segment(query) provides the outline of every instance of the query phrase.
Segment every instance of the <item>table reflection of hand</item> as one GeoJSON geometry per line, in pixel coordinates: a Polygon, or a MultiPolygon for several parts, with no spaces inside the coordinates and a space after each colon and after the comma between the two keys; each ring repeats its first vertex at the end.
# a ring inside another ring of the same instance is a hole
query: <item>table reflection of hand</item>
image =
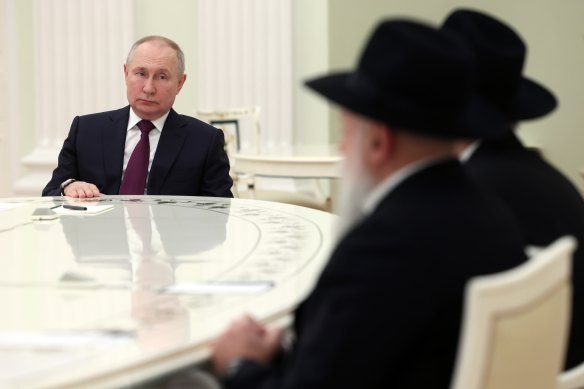
{"type": "Polygon", "coordinates": [[[100,201],[100,197],[86,198],[77,198],[67,197],[66,200],[65,204],[77,206],[87,206],[98,205],[100,201]]]}

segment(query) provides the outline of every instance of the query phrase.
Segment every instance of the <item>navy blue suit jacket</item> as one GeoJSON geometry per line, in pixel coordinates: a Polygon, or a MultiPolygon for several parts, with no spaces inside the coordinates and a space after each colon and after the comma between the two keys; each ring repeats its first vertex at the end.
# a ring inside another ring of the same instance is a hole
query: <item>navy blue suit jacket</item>
{"type": "MultiPolygon", "coordinates": [[[[149,195],[201,196],[232,197],[231,189],[232,181],[229,175],[229,161],[224,149],[224,137],[222,131],[192,117],[180,115],[171,109],[162,131],[149,174],[147,189],[149,195]]],[[[42,196],[60,196],[60,183],[70,178],[95,184],[102,194],[117,195],[121,184],[126,134],[130,106],[117,110],[75,117],[58,159],[58,165],[54,172],[50,181],[42,192],[42,196]]]]}
{"type": "Polygon", "coordinates": [[[566,367],[571,368],[584,361],[584,200],[581,194],[567,178],[535,152],[524,147],[513,133],[509,133],[504,139],[483,141],[464,166],[467,172],[479,183],[496,193],[509,207],[518,221],[527,245],[547,246],[562,235],[572,235],[578,239],[578,247],[574,256],[572,272],[572,322],[566,362],[566,367]]]}
{"type": "Polygon", "coordinates": [[[229,389],[264,389],[445,388],[449,387],[457,349],[462,316],[464,292],[467,281],[473,276],[502,271],[516,266],[525,260],[519,228],[506,207],[495,196],[487,196],[466,177],[458,161],[451,160],[427,168],[409,177],[385,197],[375,210],[342,239],[333,253],[314,290],[297,311],[294,324],[296,339],[291,350],[269,365],[261,365],[247,360],[237,374],[225,383],[229,389]]]}

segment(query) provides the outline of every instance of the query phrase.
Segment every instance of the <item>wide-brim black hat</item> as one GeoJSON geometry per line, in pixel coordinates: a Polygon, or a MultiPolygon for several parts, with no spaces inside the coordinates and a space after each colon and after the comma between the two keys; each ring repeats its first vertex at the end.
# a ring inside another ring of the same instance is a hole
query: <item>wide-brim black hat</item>
{"type": "Polygon", "coordinates": [[[482,12],[466,9],[460,9],[451,13],[443,24],[442,29],[456,33],[463,38],[475,53],[478,63],[478,89],[480,94],[492,104],[496,106],[510,122],[541,117],[553,111],[557,105],[556,98],[547,88],[535,81],[527,78],[522,75],[526,52],[526,47],[520,36],[510,27],[499,20],[482,12]]]}
{"type": "Polygon", "coordinates": [[[445,31],[441,31],[417,22],[405,20],[388,20],[380,23],[371,36],[361,56],[357,69],[351,72],[341,72],[309,80],[306,85],[332,101],[349,110],[367,117],[386,123],[392,127],[442,138],[473,138],[496,137],[506,132],[504,117],[474,93],[475,73],[476,64],[472,53],[458,36],[445,31]]]}

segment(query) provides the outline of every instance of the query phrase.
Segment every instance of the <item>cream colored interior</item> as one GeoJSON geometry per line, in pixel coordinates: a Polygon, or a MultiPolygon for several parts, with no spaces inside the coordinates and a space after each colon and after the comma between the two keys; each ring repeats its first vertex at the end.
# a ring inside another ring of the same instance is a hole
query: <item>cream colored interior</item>
{"type": "MultiPolygon", "coordinates": [[[[334,144],[338,139],[338,122],[336,114],[325,102],[306,90],[301,84],[306,78],[333,70],[350,68],[354,65],[362,45],[374,23],[382,17],[412,17],[432,23],[440,23],[454,7],[471,7],[487,11],[503,18],[521,33],[529,46],[525,73],[547,85],[559,96],[560,108],[549,117],[521,124],[519,134],[529,145],[541,148],[544,154],[582,189],[584,182],[578,173],[584,166],[584,154],[580,151],[584,140],[581,87],[584,83],[581,19],[584,12],[584,2],[544,0],[536,2],[525,0],[504,1],[452,0],[425,1],[421,0],[396,1],[378,0],[346,1],[326,0],[277,0],[287,4],[291,14],[292,54],[292,137],[296,143],[315,144],[334,144]]],[[[0,99],[0,196],[13,196],[16,182],[29,172],[22,161],[34,148],[37,142],[35,128],[36,98],[34,94],[35,76],[33,43],[34,13],[38,3],[33,0],[0,0],[0,81],[4,87],[0,99]]],[[[199,66],[196,18],[200,1],[176,0],[164,4],[154,0],[133,1],[133,30],[136,38],[149,34],[167,35],[181,44],[186,54],[188,79],[175,104],[177,111],[190,114],[199,107],[197,83],[199,66]]],[[[57,102],[64,91],[56,87],[52,92],[57,102]]],[[[110,2],[113,11],[126,2],[110,2]]],[[[120,78],[107,82],[122,83],[120,58],[120,78]]],[[[72,116],[60,119],[70,124],[72,116]]]]}

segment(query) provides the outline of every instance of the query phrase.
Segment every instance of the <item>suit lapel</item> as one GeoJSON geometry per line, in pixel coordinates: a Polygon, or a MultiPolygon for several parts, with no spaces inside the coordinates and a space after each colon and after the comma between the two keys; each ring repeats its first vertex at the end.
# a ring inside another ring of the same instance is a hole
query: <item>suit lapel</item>
{"type": "Polygon", "coordinates": [[[110,122],[102,130],[102,146],[104,162],[105,182],[109,183],[107,190],[104,190],[103,193],[117,194],[120,187],[123,168],[123,162],[127,129],[127,125],[129,116],[129,106],[112,112],[109,117],[110,122]]]}
{"type": "Polygon", "coordinates": [[[161,134],[148,179],[148,183],[147,194],[159,194],[162,186],[182,147],[186,139],[186,132],[183,128],[186,124],[175,111],[171,109],[164,126],[163,130],[161,134]]]}

